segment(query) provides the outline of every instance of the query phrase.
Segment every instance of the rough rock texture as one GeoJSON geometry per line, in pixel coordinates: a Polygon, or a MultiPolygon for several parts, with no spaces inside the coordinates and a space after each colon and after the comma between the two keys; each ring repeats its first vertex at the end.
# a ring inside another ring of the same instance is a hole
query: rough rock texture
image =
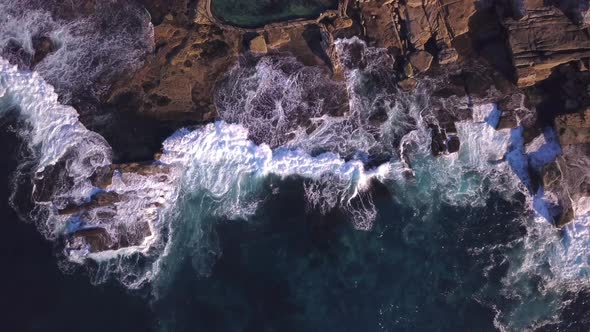
{"type": "Polygon", "coordinates": [[[573,22],[558,8],[551,6],[545,6],[543,1],[526,1],[526,15],[519,19],[509,18],[505,20],[509,44],[512,54],[518,85],[522,87],[532,85],[549,77],[555,67],[568,62],[584,60],[590,56],[590,36],[588,28],[573,22]]]}
{"type": "MultiPolygon", "coordinates": [[[[589,206],[590,132],[590,72],[590,31],[588,25],[588,1],[562,0],[386,0],[342,1],[342,13],[313,22],[284,22],[261,30],[251,31],[220,24],[210,17],[204,1],[178,0],[139,0],[150,13],[154,27],[156,48],[144,66],[127,79],[123,78],[111,92],[105,107],[154,119],[159,123],[173,123],[172,128],[194,123],[212,121],[218,115],[213,100],[215,86],[227,71],[246,52],[275,55],[289,52],[306,66],[320,66],[336,80],[343,79],[343,66],[335,55],[335,38],[357,36],[372,46],[386,49],[391,63],[387,78],[400,76],[393,88],[411,92],[421,83],[431,90],[431,103],[435,120],[431,125],[431,151],[436,155],[458,152],[461,143],[456,135],[455,122],[471,120],[474,103],[496,103],[502,112],[497,129],[524,127],[525,141],[533,140],[545,126],[555,125],[563,147],[563,155],[543,169],[541,176],[544,187],[556,197],[557,225],[563,225],[589,206]]],[[[69,247],[73,249],[88,246],[92,252],[139,244],[143,238],[150,235],[149,224],[144,222],[115,239],[110,238],[107,224],[91,225],[70,235],[69,247]]],[[[94,184],[106,191],[115,172],[166,179],[167,170],[153,162],[113,165],[94,177],[94,184]]],[[[124,197],[105,191],[93,197],[91,201],[78,206],[67,206],[61,213],[79,215],[115,206],[124,197]]],[[[53,50],[53,46],[41,37],[34,44],[39,60],[53,50]]],[[[40,200],[50,189],[38,184],[36,194],[40,200]]],[[[151,156],[157,149],[151,146],[145,154],[151,156]]],[[[113,134],[102,125],[90,126],[113,134]]],[[[124,136],[119,141],[124,145],[131,140],[124,136]]],[[[137,145],[147,145],[138,140],[137,145]]]]}
{"type": "Polygon", "coordinates": [[[424,72],[428,70],[429,69],[431,65],[433,60],[433,56],[429,53],[425,51],[418,51],[416,52],[411,54],[409,58],[409,60],[414,69],[415,69],[420,72],[424,72]]]}
{"type": "Polygon", "coordinates": [[[155,53],[145,66],[136,73],[133,78],[113,91],[110,102],[117,105],[121,105],[131,108],[135,111],[153,116],[160,119],[176,119],[180,118],[198,121],[206,121],[215,117],[215,112],[211,102],[212,89],[217,78],[233,64],[241,47],[241,36],[239,32],[233,31],[224,31],[214,26],[203,25],[192,28],[182,27],[166,21],[155,28],[155,35],[156,47],[155,53]]]}
{"type": "Polygon", "coordinates": [[[407,51],[431,49],[437,53],[439,63],[444,64],[452,63],[458,59],[458,54],[452,45],[454,39],[468,32],[470,18],[476,11],[475,0],[413,0],[405,2],[395,0],[391,1],[367,1],[361,2],[358,9],[363,33],[369,41],[376,46],[391,49],[396,49],[404,55],[407,51]]]}
{"type": "Polygon", "coordinates": [[[409,24],[408,28],[412,44],[418,49],[423,49],[430,39],[434,38],[437,43],[450,44],[452,39],[468,31],[468,20],[475,12],[475,1],[469,0],[415,0],[407,2],[406,13],[406,17],[409,24]]]}
{"type": "Polygon", "coordinates": [[[79,205],[72,204],[60,210],[59,214],[69,216],[73,219],[78,220],[80,224],[79,228],[68,236],[66,250],[80,250],[85,248],[92,252],[97,252],[107,250],[114,250],[125,247],[141,245],[152,233],[150,223],[154,222],[158,215],[148,210],[161,206],[162,193],[158,194],[156,190],[145,192],[132,190],[125,192],[115,192],[109,187],[112,183],[114,173],[123,178],[130,175],[144,177],[146,185],[150,183],[160,184],[169,181],[170,170],[167,166],[151,162],[145,163],[136,163],[112,165],[96,173],[92,180],[93,184],[102,191],[97,192],[89,201],[79,205]],[[140,209],[146,214],[138,218],[129,220],[125,214],[125,210],[129,208],[129,201],[135,209],[140,209]],[[143,201],[142,205],[135,205],[139,201],[143,201]]]}
{"type": "Polygon", "coordinates": [[[562,226],[572,220],[575,216],[587,213],[590,208],[590,143],[579,144],[564,146],[562,155],[554,162],[545,166],[543,170],[543,183],[545,191],[555,195],[558,205],[555,207],[557,211],[555,221],[556,226],[562,226]]]}
{"type": "Polygon", "coordinates": [[[583,112],[562,115],[557,117],[555,121],[555,126],[558,133],[560,142],[562,146],[587,143],[590,143],[590,109],[588,109],[583,112]]]}
{"type": "Polygon", "coordinates": [[[290,42],[290,36],[288,32],[284,29],[276,28],[278,29],[274,29],[266,31],[266,42],[268,46],[269,47],[275,49],[280,47],[290,42]]]}
{"type": "Polygon", "coordinates": [[[259,35],[252,39],[249,43],[249,50],[254,53],[261,54],[266,54],[268,51],[267,45],[265,39],[264,35],[259,35]]]}

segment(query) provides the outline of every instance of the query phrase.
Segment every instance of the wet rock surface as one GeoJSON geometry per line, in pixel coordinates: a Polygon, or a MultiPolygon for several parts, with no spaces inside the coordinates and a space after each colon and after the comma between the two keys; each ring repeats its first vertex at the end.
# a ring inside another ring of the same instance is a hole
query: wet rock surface
{"type": "MultiPolygon", "coordinates": [[[[587,20],[587,6],[577,6],[575,1],[521,1],[509,1],[441,0],[394,0],[342,1],[338,14],[304,22],[286,22],[252,31],[219,23],[207,12],[206,1],[176,0],[172,1],[140,0],[150,15],[154,30],[154,47],[140,67],[119,77],[100,100],[90,101],[97,112],[81,118],[88,127],[104,135],[113,147],[116,165],[95,174],[94,184],[105,192],[94,195],[91,201],[63,207],[62,214],[83,218],[87,213],[99,213],[106,219],[128,194],[109,191],[114,174],[132,174],[166,181],[167,170],[153,160],[163,138],[182,126],[209,122],[219,118],[219,110],[214,99],[216,88],[233,66],[240,61],[256,63],[255,59],[265,55],[277,57],[291,55],[305,66],[315,66],[331,80],[342,83],[345,70],[365,70],[367,65],[366,54],[350,45],[347,59],[338,59],[334,41],[341,37],[359,36],[371,46],[386,49],[388,72],[372,74],[371,79],[392,81],[391,91],[399,90],[409,93],[419,88],[429,89],[435,121],[430,126],[432,138],[431,150],[434,155],[456,153],[462,144],[456,133],[456,121],[471,121],[474,104],[496,103],[501,112],[497,127],[498,131],[524,126],[525,140],[530,142],[545,126],[555,126],[563,148],[563,156],[542,171],[543,185],[558,197],[559,225],[566,223],[578,210],[588,195],[585,160],[590,155],[589,88],[590,33],[587,20]],[[123,124],[111,127],[112,122],[123,124]]],[[[148,221],[140,221],[135,228],[120,228],[114,233],[109,227],[119,227],[105,221],[76,229],[69,237],[71,249],[89,248],[92,252],[138,245],[151,234],[148,221]]],[[[6,44],[3,52],[33,68],[56,50],[58,45],[46,35],[35,35],[32,40],[34,53],[27,53],[20,44],[6,44]]],[[[84,1],[59,15],[65,20],[87,15],[97,8],[92,1],[84,1]]],[[[51,191],[51,183],[39,180],[35,196],[42,201],[51,191]]],[[[385,112],[377,113],[369,119],[375,125],[388,120],[385,112]]],[[[337,103],[336,111],[321,114],[341,115],[348,112],[348,108],[337,103]]],[[[299,119],[299,124],[312,123],[307,119],[299,119]]],[[[47,172],[60,173],[58,168],[47,172]]]]}
{"type": "Polygon", "coordinates": [[[586,105],[587,85],[583,73],[588,67],[586,8],[570,1],[485,1],[463,0],[459,1],[433,0],[397,1],[370,0],[365,1],[346,1],[345,14],[302,27],[287,24],[252,35],[226,26],[217,26],[200,4],[192,5],[183,0],[167,7],[153,0],[147,7],[156,19],[156,51],[153,58],[130,82],[115,90],[110,100],[116,106],[120,100],[130,99],[129,105],[139,105],[135,111],[166,121],[182,118],[197,122],[205,122],[216,118],[218,112],[211,98],[215,84],[240,55],[249,51],[260,54],[280,52],[291,53],[306,65],[320,66],[331,71],[335,80],[342,79],[342,69],[364,66],[362,57],[343,60],[335,57],[333,43],[336,38],[359,36],[372,46],[386,48],[394,60],[392,67],[401,74],[397,86],[403,91],[412,92],[424,78],[433,82],[432,101],[437,122],[432,128],[432,152],[436,154],[457,152],[460,146],[459,138],[455,134],[455,121],[471,121],[472,105],[494,102],[502,112],[497,124],[497,130],[512,129],[522,125],[526,142],[537,136],[544,126],[555,124],[565,142],[583,143],[580,132],[585,132],[578,114],[555,119],[559,115],[578,112],[586,105]],[[567,88],[570,98],[559,97],[559,102],[550,101],[543,91],[553,91],[552,86],[564,86],[563,81],[578,82],[575,88],[567,88]],[[561,73],[564,66],[570,67],[568,75],[561,73]],[[178,8],[188,8],[180,14],[178,8]]]}
{"type": "Polygon", "coordinates": [[[585,143],[581,144],[562,146],[562,155],[558,157],[556,161],[545,166],[543,170],[543,181],[544,189],[556,198],[555,213],[554,223],[558,226],[562,226],[573,220],[576,216],[586,214],[590,209],[590,143],[585,143]]]}

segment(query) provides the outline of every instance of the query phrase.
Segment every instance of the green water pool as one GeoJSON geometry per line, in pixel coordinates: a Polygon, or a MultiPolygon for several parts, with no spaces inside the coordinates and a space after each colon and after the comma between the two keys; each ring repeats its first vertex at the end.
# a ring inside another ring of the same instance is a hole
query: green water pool
{"type": "Polygon", "coordinates": [[[231,25],[248,28],[260,27],[266,24],[300,18],[315,18],[322,12],[329,9],[337,9],[339,0],[212,0],[211,7],[212,13],[219,19],[231,25]]]}

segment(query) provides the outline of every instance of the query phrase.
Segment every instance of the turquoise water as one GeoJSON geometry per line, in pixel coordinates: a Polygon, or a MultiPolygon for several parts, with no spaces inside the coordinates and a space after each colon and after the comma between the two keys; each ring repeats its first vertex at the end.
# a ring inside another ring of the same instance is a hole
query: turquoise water
{"type": "Polygon", "coordinates": [[[525,228],[517,221],[523,207],[521,200],[509,202],[496,195],[490,196],[485,207],[459,208],[442,204],[427,213],[394,201],[383,191],[376,201],[379,216],[372,231],[357,231],[338,210],[324,216],[307,210],[300,179],[275,182],[281,194],[268,196],[255,215],[247,220],[229,220],[222,218],[202,218],[198,212],[203,205],[202,196],[187,202],[182,211],[184,223],[181,238],[172,252],[159,284],[161,297],[155,304],[156,311],[163,315],[164,331],[252,331],[269,330],[292,331],[421,331],[494,330],[492,304],[500,304],[504,299],[498,294],[506,266],[497,264],[506,253],[493,248],[523,237],[525,228]]]}
{"type": "MultiPolygon", "coordinates": [[[[78,112],[57,102],[59,96],[41,76],[49,76],[59,84],[64,72],[86,73],[70,65],[50,67],[50,63],[71,63],[53,55],[45,65],[56,70],[35,75],[0,62],[0,139],[1,143],[0,210],[4,223],[0,244],[4,269],[0,281],[3,326],[8,331],[305,331],[587,331],[590,326],[588,306],[590,221],[559,230],[536,215],[526,172],[529,162],[555,159],[549,140],[525,151],[521,129],[496,131],[491,123],[501,112],[492,104],[469,105],[475,121],[456,123],[461,149],[458,153],[434,158],[430,151],[431,138],[426,121],[431,121],[428,90],[407,94],[397,91],[393,61],[386,50],[371,48],[355,38],[336,43],[346,71],[346,82],[335,83],[317,70],[306,68],[292,57],[274,56],[247,60],[232,69],[225,80],[232,88],[219,86],[215,98],[223,121],[175,133],[165,141],[159,163],[169,166],[170,176],[114,177],[114,188],[126,196],[107,220],[54,215],[67,201],[84,202],[96,192],[90,180],[97,167],[110,165],[111,152],[117,152],[137,131],[115,135],[98,125],[94,134],[78,121],[78,112]],[[87,224],[135,226],[135,221],[152,217],[156,238],[148,247],[97,254],[63,250],[68,228],[87,224]],[[57,187],[37,206],[31,197],[34,172],[55,165],[62,172],[42,183],[57,187]],[[345,117],[337,116],[341,99],[342,88],[348,91],[350,111],[345,117]],[[316,122],[312,133],[298,121],[302,114],[316,122]],[[31,223],[18,223],[14,207],[31,223]],[[99,135],[120,139],[117,144],[109,144],[99,135]],[[371,121],[373,115],[379,115],[385,123],[371,121]]],[[[37,14],[27,19],[11,19],[8,28],[39,24],[37,14]]],[[[113,53],[106,42],[98,40],[103,51],[113,53]]],[[[251,6],[257,19],[262,8],[251,6]]],[[[79,46],[78,37],[65,43],[79,46]]],[[[283,5],[264,10],[285,10],[283,5]]],[[[79,59],[66,53],[65,60],[79,59]]],[[[23,41],[32,34],[24,30],[23,41]]],[[[142,36],[120,40],[142,40],[142,36]]]]}

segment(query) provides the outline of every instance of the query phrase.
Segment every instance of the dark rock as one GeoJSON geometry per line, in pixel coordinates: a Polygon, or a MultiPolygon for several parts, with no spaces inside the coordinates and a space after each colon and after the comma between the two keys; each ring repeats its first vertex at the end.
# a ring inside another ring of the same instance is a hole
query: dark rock
{"type": "Polygon", "coordinates": [[[431,151],[434,156],[438,156],[447,152],[447,147],[446,143],[447,139],[446,133],[437,125],[432,124],[428,126],[431,130],[431,135],[432,139],[431,144],[431,151]]]}
{"type": "Polygon", "coordinates": [[[518,127],[519,124],[515,112],[511,111],[503,111],[497,126],[496,129],[500,130],[503,129],[512,129],[518,127]]]}
{"type": "Polygon", "coordinates": [[[114,204],[120,200],[120,198],[118,194],[114,192],[101,192],[94,195],[89,202],[85,203],[81,205],[70,205],[65,208],[60,210],[59,213],[63,215],[80,213],[101,207],[109,206],[114,204]]]}
{"type": "Polygon", "coordinates": [[[458,136],[450,136],[447,142],[447,149],[448,153],[454,153],[459,151],[460,147],[460,141],[458,136]]]}
{"type": "Polygon", "coordinates": [[[81,249],[83,245],[87,245],[89,247],[89,251],[93,253],[99,252],[111,249],[113,249],[113,241],[108,233],[106,229],[99,227],[90,227],[92,228],[81,229],[76,231],[69,236],[68,245],[67,244],[68,249],[81,249]]]}
{"type": "Polygon", "coordinates": [[[33,47],[35,52],[31,64],[32,68],[42,61],[46,56],[55,51],[55,46],[52,40],[49,37],[43,36],[33,38],[33,47]]]}
{"type": "Polygon", "coordinates": [[[590,202],[590,143],[585,144],[569,145],[562,147],[562,155],[555,161],[545,166],[542,172],[542,181],[546,193],[550,193],[556,196],[559,208],[553,206],[554,216],[554,222],[556,226],[560,227],[572,221],[576,214],[576,211],[588,209],[588,202],[590,202]]]}

